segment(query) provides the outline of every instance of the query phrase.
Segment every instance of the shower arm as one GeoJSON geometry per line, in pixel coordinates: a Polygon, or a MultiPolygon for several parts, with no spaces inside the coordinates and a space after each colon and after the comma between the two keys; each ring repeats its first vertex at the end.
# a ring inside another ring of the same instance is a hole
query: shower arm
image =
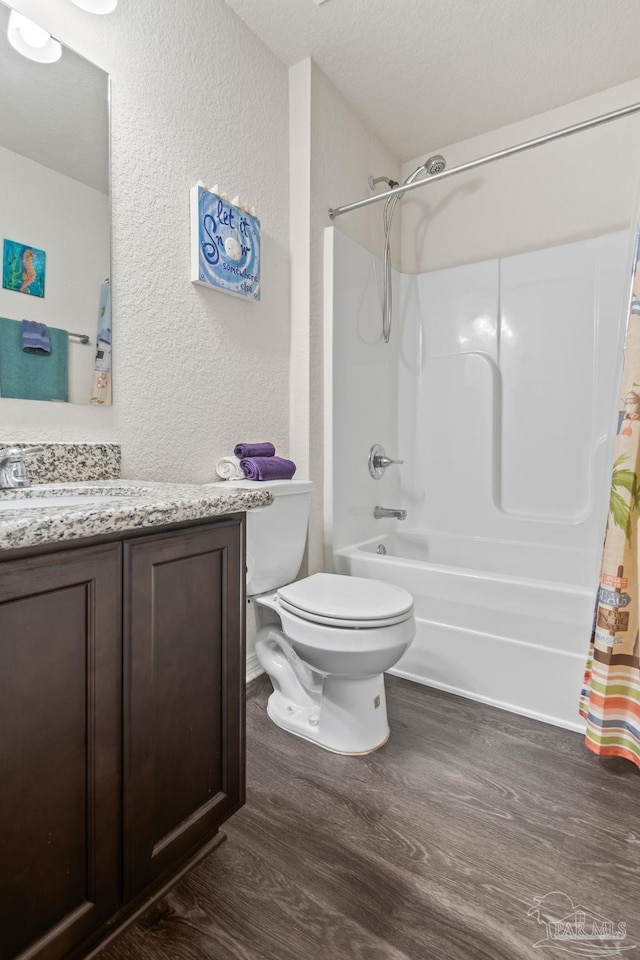
{"type": "Polygon", "coordinates": [[[622,108],[521,143],[460,165],[453,167],[406,185],[402,185],[376,195],[341,206],[329,209],[328,213],[331,220],[351,211],[394,197],[399,197],[410,191],[454,175],[527,150],[635,113],[640,111],[640,101],[622,108]]]}

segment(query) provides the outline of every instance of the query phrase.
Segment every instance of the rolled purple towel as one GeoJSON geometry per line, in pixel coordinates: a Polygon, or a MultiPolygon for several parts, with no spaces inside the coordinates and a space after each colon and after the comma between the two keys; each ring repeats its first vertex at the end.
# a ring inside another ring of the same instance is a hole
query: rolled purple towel
{"type": "Polygon", "coordinates": [[[261,481],[291,479],[296,471],[296,465],[292,461],[276,456],[242,458],[240,466],[248,480],[261,481]]]}
{"type": "Polygon", "coordinates": [[[275,454],[275,446],[271,443],[266,442],[264,443],[240,443],[235,446],[234,451],[234,455],[240,459],[256,457],[273,457],[275,454]]]}

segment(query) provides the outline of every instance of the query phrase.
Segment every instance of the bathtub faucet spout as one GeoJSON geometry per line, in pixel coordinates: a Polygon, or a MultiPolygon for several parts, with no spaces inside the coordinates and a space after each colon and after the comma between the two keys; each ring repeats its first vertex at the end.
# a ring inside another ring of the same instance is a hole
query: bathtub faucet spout
{"type": "Polygon", "coordinates": [[[406,520],[407,516],[407,511],[403,509],[399,509],[387,508],[379,506],[374,507],[374,518],[376,519],[391,518],[399,520],[406,520]]]}

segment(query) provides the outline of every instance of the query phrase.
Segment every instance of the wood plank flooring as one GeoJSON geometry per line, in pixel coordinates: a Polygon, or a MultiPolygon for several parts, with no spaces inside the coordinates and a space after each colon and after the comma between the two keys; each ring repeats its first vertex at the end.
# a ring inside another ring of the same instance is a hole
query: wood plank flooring
{"type": "Polygon", "coordinates": [[[388,676],[386,682],[392,738],[384,749],[361,759],[334,756],[276,728],[264,712],[270,686],[263,676],[248,687],[248,804],[225,827],[229,840],[201,864],[155,908],[100,954],[100,960],[447,960],[526,960],[577,955],[534,944],[545,936],[545,928],[527,913],[536,897],[559,891],[598,915],[627,923],[627,945],[640,944],[640,774],[625,760],[598,760],[586,751],[578,735],[388,676]]]}

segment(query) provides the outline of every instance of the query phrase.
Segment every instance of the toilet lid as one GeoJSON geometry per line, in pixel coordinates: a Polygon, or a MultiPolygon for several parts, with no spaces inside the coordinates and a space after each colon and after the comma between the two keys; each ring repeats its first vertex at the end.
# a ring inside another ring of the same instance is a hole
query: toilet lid
{"type": "Polygon", "coordinates": [[[385,626],[400,622],[411,616],[413,609],[413,597],[406,590],[378,580],[322,573],[318,573],[279,589],[278,596],[283,607],[304,619],[348,628],[385,626]]]}

